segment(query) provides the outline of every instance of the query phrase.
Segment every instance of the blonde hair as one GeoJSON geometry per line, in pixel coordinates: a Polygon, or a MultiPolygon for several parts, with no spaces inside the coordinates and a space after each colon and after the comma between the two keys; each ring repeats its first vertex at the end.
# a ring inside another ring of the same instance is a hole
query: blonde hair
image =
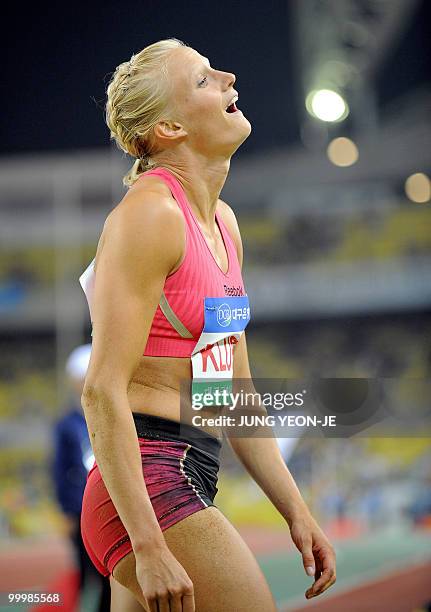
{"type": "Polygon", "coordinates": [[[130,61],[121,63],[115,70],[107,87],[106,122],[110,130],[110,136],[116,143],[119,148],[136,159],[132,167],[123,179],[123,184],[130,188],[142,173],[157,165],[151,157],[154,152],[153,131],[156,124],[160,121],[167,110],[170,90],[166,64],[167,57],[172,50],[187,45],[174,37],[153,43],[131,57],[130,61]]]}

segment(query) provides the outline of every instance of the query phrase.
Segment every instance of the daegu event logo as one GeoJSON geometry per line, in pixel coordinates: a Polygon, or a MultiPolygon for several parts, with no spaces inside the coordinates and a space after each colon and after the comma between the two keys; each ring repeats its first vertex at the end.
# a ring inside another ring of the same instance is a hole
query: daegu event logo
{"type": "Polygon", "coordinates": [[[219,325],[223,327],[227,327],[231,322],[232,318],[232,314],[231,309],[229,305],[225,303],[223,303],[218,307],[217,312],[217,321],[219,325]]]}

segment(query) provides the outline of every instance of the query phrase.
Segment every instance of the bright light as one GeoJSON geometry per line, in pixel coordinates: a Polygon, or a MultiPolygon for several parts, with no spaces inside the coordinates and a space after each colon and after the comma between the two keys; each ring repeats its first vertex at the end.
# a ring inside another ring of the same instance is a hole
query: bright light
{"type": "Polygon", "coordinates": [[[426,174],[422,173],[416,173],[410,176],[409,176],[405,183],[405,191],[408,198],[412,201],[416,203],[424,203],[428,202],[431,198],[431,183],[429,178],[426,174]]]}
{"type": "Polygon", "coordinates": [[[347,167],[353,165],[358,160],[359,154],[356,144],[348,138],[344,137],[338,137],[331,141],[327,149],[327,156],[334,165],[342,167],[347,167]]]}
{"type": "Polygon", "coordinates": [[[332,90],[322,89],[321,90],[313,91],[308,94],[306,101],[306,107],[309,113],[323,121],[330,122],[335,122],[340,121],[346,118],[349,112],[348,105],[341,95],[332,90]]]}

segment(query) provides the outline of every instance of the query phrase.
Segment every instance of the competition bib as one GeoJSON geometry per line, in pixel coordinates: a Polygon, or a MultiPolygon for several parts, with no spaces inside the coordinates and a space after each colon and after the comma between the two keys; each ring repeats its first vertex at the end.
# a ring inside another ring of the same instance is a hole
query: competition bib
{"type": "MultiPolygon", "coordinates": [[[[192,384],[192,398],[197,394],[213,394],[215,390],[231,392],[232,388],[233,366],[233,351],[250,319],[250,310],[248,296],[214,298],[208,296],[204,300],[204,328],[192,353],[191,357],[193,377],[192,384]]],[[[213,405],[217,404],[216,398],[213,405]]]]}

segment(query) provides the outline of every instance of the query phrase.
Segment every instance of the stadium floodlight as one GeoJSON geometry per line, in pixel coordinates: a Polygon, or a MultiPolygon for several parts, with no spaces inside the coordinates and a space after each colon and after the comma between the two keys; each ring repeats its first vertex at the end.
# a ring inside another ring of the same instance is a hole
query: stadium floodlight
{"type": "Polygon", "coordinates": [[[359,155],[358,149],[355,143],[350,139],[346,137],[339,137],[332,140],[328,145],[327,152],[328,157],[333,164],[340,167],[348,167],[354,164],[358,161],[359,155]]]}
{"type": "Polygon", "coordinates": [[[338,122],[343,120],[348,116],[349,112],[348,104],[338,92],[328,89],[311,90],[306,99],[306,107],[308,112],[313,116],[325,122],[338,122]]]}
{"type": "Polygon", "coordinates": [[[410,175],[405,182],[405,191],[407,196],[412,202],[419,203],[428,203],[431,198],[431,182],[429,178],[426,174],[420,172],[410,175]]]}

